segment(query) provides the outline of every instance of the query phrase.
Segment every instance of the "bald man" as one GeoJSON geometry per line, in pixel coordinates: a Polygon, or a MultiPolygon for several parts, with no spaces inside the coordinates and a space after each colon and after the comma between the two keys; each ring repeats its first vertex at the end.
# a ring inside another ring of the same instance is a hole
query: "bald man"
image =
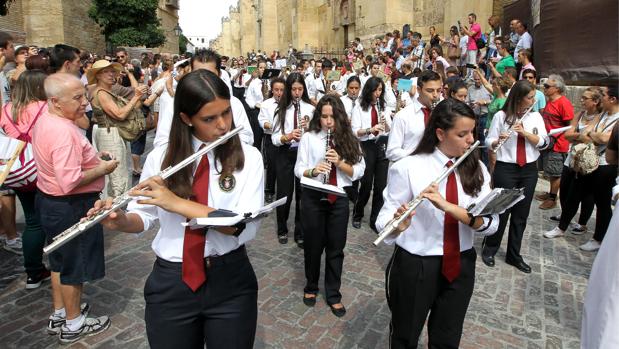
{"type": "MultiPolygon", "coordinates": [[[[48,101],[48,112],[41,115],[33,129],[33,151],[38,173],[37,184],[36,211],[41,214],[41,226],[46,235],[48,243],[56,236],[79,221],[95,203],[104,186],[104,176],[112,172],[119,163],[107,152],[97,153],[73,122],[82,117],[88,103],[84,86],[76,76],[68,73],[55,73],[45,80],[44,86],[48,101]]],[[[52,296],[54,312],[49,318],[47,332],[52,335],[59,334],[59,341],[64,344],[75,342],[84,336],[96,334],[105,330],[111,325],[108,316],[96,318],[87,317],[90,307],[87,303],[80,305],[83,283],[104,278],[103,232],[100,225],[96,225],[49,255],[52,283],[52,296]]]]}

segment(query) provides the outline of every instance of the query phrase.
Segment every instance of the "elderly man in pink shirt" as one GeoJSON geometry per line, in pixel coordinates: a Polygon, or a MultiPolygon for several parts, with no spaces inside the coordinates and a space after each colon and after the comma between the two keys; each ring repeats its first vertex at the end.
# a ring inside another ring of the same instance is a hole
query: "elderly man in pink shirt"
{"type": "MultiPolygon", "coordinates": [[[[65,73],[56,73],[46,78],[44,87],[48,100],[48,111],[41,115],[33,130],[33,150],[38,173],[37,186],[36,209],[40,213],[41,225],[49,243],[57,235],[79,221],[95,203],[104,187],[104,176],[114,170],[118,164],[116,159],[102,160],[111,154],[96,152],[74,123],[76,119],[83,117],[85,109],[88,103],[84,86],[76,76],[65,73]]],[[[80,305],[83,283],[99,279],[104,277],[103,233],[101,225],[97,225],[50,254],[49,259],[52,275],[52,293],[54,312],[49,318],[47,330],[49,334],[59,334],[59,342],[64,343],[74,342],[85,336],[103,331],[109,327],[110,321],[106,315],[96,318],[87,317],[90,307],[87,303],[80,305]]]]}

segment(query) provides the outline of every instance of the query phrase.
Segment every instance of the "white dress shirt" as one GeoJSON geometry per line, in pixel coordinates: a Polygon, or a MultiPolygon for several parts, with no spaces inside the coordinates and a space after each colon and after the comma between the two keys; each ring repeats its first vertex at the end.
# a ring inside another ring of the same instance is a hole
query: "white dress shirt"
{"type": "MultiPolygon", "coordinates": [[[[241,81],[239,84],[239,77],[235,78],[233,82],[234,87],[241,88],[246,88],[245,83],[247,83],[251,77],[251,75],[247,73],[243,73],[241,77],[241,81]]],[[[235,73],[232,77],[233,77],[237,75],[235,73]]]]}
{"type": "Polygon", "coordinates": [[[314,95],[311,95],[310,98],[315,98],[316,101],[318,101],[325,95],[326,91],[326,85],[325,87],[326,81],[324,75],[322,75],[318,78],[313,79],[313,87],[314,95]]]}
{"type": "Polygon", "coordinates": [[[352,98],[346,95],[344,95],[340,97],[340,98],[345,108],[346,113],[349,119],[349,121],[352,117],[352,111],[354,107],[359,105],[359,99],[355,97],[354,103],[352,98]]]}
{"type": "MultiPolygon", "coordinates": [[[[214,149],[207,154],[210,164],[210,168],[208,206],[219,209],[227,209],[239,213],[253,212],[263,206],[264,179],[263,175],[264,171],[262,156],[257,149],[241,142],[245,158],[244,169],[233,173],[236,183],[233,189],[227,193],[220,189],[219,183],[221,164],[215,162],[214,149]]],[[[186,217],[165,210],[157,206],[139,204],[136,198],[128,204],[127,212],[137,214],[143,222],[145,231],[150,229],[158,220],[160,227],[152,243],[152,248],[157,256],[171,262],[182,262],[183,247],[185,228],[182,224],[187,221],[186,217]]],[[[237,237],[220,233],[213,229],[208,229],[204,251],[204,256],[220,256],[234,250],[254,238],[261,221],[255,221],[247,224],[245,230],[237,237]]],[[[167,146],[162,146],[154,149],[147,157],[140,180],[144,180],[160,172],[161,164],[167,150],[167,146]]],[[[192,136],[192,143],[194,151],[198,150],[202,142],[192,136]]],[[[199,158],[194,165],[194,172],[200,160],[199,158]]]]}
{"type": "Polygon", "coordinates": [[[525,49],[530,49],[532,48],[533,40],[532,36],[530,35],[528,31],[527,31],[520,36],[516,45],[513,56],[515,61],[519,60],[518,59],[518,55],[520,50],[525,49]]]}
{"type": "MultiPolygon", "coordinates": [[[[276,146],[280,146],[283,145],[281,141],[281,136],[292,132],[294,128],[294,121],[296,117],[294,105],[292,103],[287,107],[286,113],[283,133],[280,126],[279,116],[275,114],[273,125],[272,143],[276,146]]],[[[300,114],[304,120],[306,115],[308,120],[312,119],[315,107],[311,104],[307,103],[303,101],[300,101],[300,114]]],[[[299,143],[293,140],[289,143],[291,147],[298,147],[299,143]]],[[[301,124],[296,126],[301,127],[301,124]]]]}
{"type": "Polygon", "coordinates": [[[305,84],[307,89],[308,95],[310,98],[314,98],[317,92],[315,86],[314,80],[319,79],[321,78],[321,74],[316,75],[316,74],[311,73],[305,77],[305,84]]]}
{"type": "Polygon", "coordinates": [[[262,92],[263,84],[267,84],[266,85],[267,90],[269,90],[269,85],[268,80],[254,79],[249,85],[245,93],[245,98],[246,102],[250,108],[259,108],[260,104],[263,102],[264,98],[262,92]]]}
{"type": "MultiPolygon", "coordinates": [[[[407,157],[393,164],[389,170],[387,184],[383,194],[384,198],[384,204],[377,218],[376,226],[379,231],[383,229],[392,218],[397,210],[401,205],[410,201],[424,190],[446,170],[446,165],[449,160],[455,161],[444,154],[436,148],[432,154],[419,154],[407,157]]],[[[395,243],[410,253],[421,256],[438,256],[443,255],[444,221],[445,213],[437,208],[428,200],[424,200],[417,208],[409,227],[399,235],[393,234],[385,238],[384,243],[389,244],[395,243]]],[[[499,220],[499,214],[483,217],[484,223],[476,230],[463,223],[458,223],[460,251],[465,251],[473,247],[473,240],[475,232],[485,236],[494,234],[498,228],[499,220]]],[[[477,198],[464,193],[460,180],[460,175],[455,170],[458,189],[458,205],[465,208],[477,198]]],[[[483,171],[484,182],[478,197],[482,197],[490,192],[490,176],[485,166],[480,160],[479,165],[483,171]]],[[[447,179],[438,184],[440,194],[445,198],[446,194],[447,179]]]]}
{"type": "Polygon", "coordinates": [[[274,117],[275,111],[279,103],[272,97],[262,102],[259,115],[258,114],[258,119],[259,123],[265,134],[271,135],[273,132],[272,128],[274,127],[274,117]],[[265,123],[271,123],[271,129],[265,129],[265,123]]]}
{"type": "MultiPolygon", "coordinates": [[[[353,132],[359,139],[361,141],[373,140],[378,137],[383,136],[389,135],[389,132],[385,132],[376,136],[372,133],[363,135],[359,137],[357,131],[361,129],[366,129],[372,127],[372,106],[368,107],[368,109],[364,111],[360,104],[359,104],[353,108],[351,124],[353,132]]],[[[380,123],[382,113],[384,116],[386,125],[390,128],[392,124],[391,115],[391,109],[386,106],[385,110],[380,111],[378,118],[378,123],[380,123]]]]}
{"type": "MultiPolygon", "coordinates": [[[[173,118],[174,110],[174,98],[168,93],[168,89],[165,85],[167,79],[161,79],[157,81],[163,80],[164,87],[159,98],[159,111],[156,132],[153,142],[153,147],[157,147],[164,144],[167,144],[173,118]]],[[[172,85],[174,91],[178,83],[173,77],[172,85]]]]}
{"type": "MultiPolygon", "coordinates": [[[[538,144],[533,144],[525,139],[526,162],[529,163],[536,161],[540,155],[539,150],[545,149],[548,145],[548,137],[543,118],[538,112],[531,112],[522,119],[524,130],[530,133],[536,134],[540,137],[538,144]]],[[[502,132],[508,132],[510,126],[504,122],[506,115],[504,111],[499,111],[494,115],[485,141],[487,146],[491,148],[494,141],[498,140],[499,136],[502,132]]],[[[497,161],[509,163],[517,163],[517,133],[513,132],[511,136],[506,141],[497,152],[497,161]]]]}
{"type": "Polygon", "coordinates": [[[340,95],[344,95],[346,92],[347,83],[349,78],[356,75],[356,73],[354,72],[347,72],[346,74],[342,75],[340,79],[337,83],[336,89],[337,91],[340,95]]]}
{"type": "Polygon", "coordinates": [[[230,100],[233,117],[234,125],[236,126],[243,125],[243,130],[239,134],[241,141],[249,145],[253,145],[254,138],[252,129],[249,120],[242,102],[237,98],[231,95],[231,100],[230,100]]]}
{"type": "MultiPolygon", "coordinates": [[[[307,132],[301,137],[297,158],[294,169],[295,176],[301,179],[305,171],[314,168],[321,162],[325,161],[326,147],[326,132],[321,130],[320,132],[307,132]]],[[[365,162],[362,156],[360,161],[352,165],[353,169],[353,173],[352,177],[347,175],[336,167],[337,186],[341,188],[351,186],[353,181],[360,179],[363,175],[365,170],[365,162]]],[[[319,175],[313,179],[322,180],[323,175],[319,175]]],[[[334,139],[332,143],[337,144],[337,140],[334,139]]]]}
{"type": "Polygon", "coordinates": [[[386,150],[386,157],[391,161],[397,161],[411,154],[416,148],[425,130],[424,114],[422,109],[424,106],[415,98],[412,104],[399,111],[394,117],[386,150]]]}

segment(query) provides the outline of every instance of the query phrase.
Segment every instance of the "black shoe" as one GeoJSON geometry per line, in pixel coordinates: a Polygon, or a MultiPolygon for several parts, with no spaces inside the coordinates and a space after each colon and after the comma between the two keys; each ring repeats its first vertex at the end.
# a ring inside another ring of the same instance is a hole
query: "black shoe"
{"type": "Polygon", "coordinates": [[[355,229],[360,229],[361,227],[361,221],[359,220],[353,220],[352,225],[355,229]]]}
{"type": "Polygon", "coordinates": [[[344,306],[343,307],[343,304],[341,308],[337,308],[333,307],[334,306],[330,304],[329,306],[333,314],[337,317],[342,317],[346,314],[346,310],[344,306]]]}
{"type": "Polygon", "coordinates": [[[370,227],[372,231],[374,231],[378,236],[379,232],[376,227],[375,224],[371,223],[370,222],[370,227]]]}
{"type": "Polygon", "coordinates": [[[486,255],[482,254],[482,260],[485,265],[489,267],[494,267],[495,265],[495,263],[494,256],[490,255],[486,255]]]}
{"type": "Polygon", "coordinates": [[[529,265],[527,264],[522,260],[515,261],[506,259],[506,263],[515,267],[519,270],[525,273],[531,273],[531,269],[529,265]]]}
{"type": "Polygon", "coordinates": [[[308,297],[304,295],[303,298],[303,302],[306,306],[311,307],[315,306],[316,302],[316,295],[315,295],[312,297],[308,297]]]}
{"type": "Polygon", "coordinates": [[[41,286],[42,282],[50,279],[51,278],[51,274],[49,270],[45,269],[37,275],[35,276],[29,276],[27,279],[26,285],[26,289],[29,290],[35,289],[41,286]]]}
{"type": "Polygon", "coordinates": [[[279,234],[278,237],[278,242],[281,244],[287,244],[288,240],[288,238],[287,234],[279,234]]]}
{"type": "Polygon", "coordinates": [[[302,249],[304,248],[304,240],[302,239],[295,239],[295,241],[298,247],[302,249]]]}

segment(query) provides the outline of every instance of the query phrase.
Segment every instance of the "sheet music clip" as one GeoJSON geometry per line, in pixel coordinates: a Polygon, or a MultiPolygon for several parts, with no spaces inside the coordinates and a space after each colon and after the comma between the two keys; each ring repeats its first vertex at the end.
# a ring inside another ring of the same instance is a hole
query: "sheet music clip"
{"type": "Polygon", "coordinates": [[[512,189],[502,188],[495,188],[485,196],[479,198],[467,207],[467,211],[474,216],[482,216],[496,214],[501,214],[512,207],[524,198],[524,188],[516,188],[512,189]]]}

